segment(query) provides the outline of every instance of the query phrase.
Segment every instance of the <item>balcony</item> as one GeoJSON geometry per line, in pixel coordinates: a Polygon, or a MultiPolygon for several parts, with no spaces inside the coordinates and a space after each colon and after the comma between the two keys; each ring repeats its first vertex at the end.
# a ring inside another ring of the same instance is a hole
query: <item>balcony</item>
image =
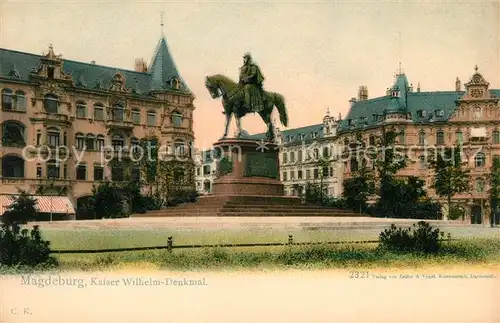
{"type": "Polygon", "coordinates": [[[48,121],[66,124],[70,123],[71,119],[68,115],[62,114],[55,114],[44,112],[37,112],[34,117],[31,118],[32,121],[48,121]]]}
{"type": "Polygon", "coordinates": [[[129,121],[117,119],[113,119],[111,120],[107,120],[106,122],[106,126],[108,129],[119,130],[131,131],[133,130],[135,126],[132,121],[129,121]]]}

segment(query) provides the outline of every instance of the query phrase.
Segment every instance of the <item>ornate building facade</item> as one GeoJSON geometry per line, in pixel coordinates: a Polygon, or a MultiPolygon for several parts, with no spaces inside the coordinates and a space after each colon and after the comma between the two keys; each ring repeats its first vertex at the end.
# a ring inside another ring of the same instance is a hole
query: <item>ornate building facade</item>
{"type": "MultiPolygon", "coordinates": [[[[433,149],[462,146],[464,165],[470,170],[471,180],[471,192],[455,196],[453,200],[463,209],[465,219],[471,223],[490,223],[493,219],[488,196],[488,177],[493,160],[500,157],[500,90],[491,88],[476,66],[472,76],[463,89],[458,76],[455,82],[455,89],[450,91],[439,91],[427,92],[421,91],[419,85],[415,91],[404,73],[397,73],[394,85],[387,89],[386,96],[368,99],[366,88],[360,89],[358,97],[350,100],[351,106],[347,116],[339,125],[339,139],[344,149],[356,141],[356,134],[360,133],[366,145],[373,146],[375,137],[380,135],[384,128],[392,127],[400,133],[398,143],[404,150],[411,161],[406,168],[400,171],[400,176],[417,176],[426,180],[426,185],[431,197],[439,199],[430,187],[433,181],[433,172],[428,166],[428,158],[433,149]]],[[[344,176],[348,178],[359,164],[355,157],[344,161],[344,176]]],[[[446,201],[440,200],[447,210],[446,201]]],[[[498,223],[500,216],[496,216],[498,223]]]]}
{"type": "Polygon", "coordinates": [[[181,160],[175,185],[185,188],[194,188],[193,161],[192,157],[194,96],[180,75],[169,50],[166,39],[161,37],[149,66],[141,59],[135,61],[135,70],[127,70],[106,66],[63,59],[61,55],[56,55],[51,44],[47,54],[37,55],[0,48],[0,82],[1,104],[0,119],[1,129],[0,168],[1,187],[0,192],[6,201],[9,194],[16,194],[20,188],[37,195],[43,203],[43,196],[50,195],[54,213],[64,213],[56,207],[61,204],[77,209],[79,200],[90,195],[93,185],[105,179],[116,181],[140,180],[141,173],[136,155],[140,139],[156,137],[168,156],[181,160]]]}
{"type": "Polygon", "coordinates": [[[205,195],[211,193],[212,189],[213,182],[216,176],[216,169],[217,161],[213,150],[196,150],[195,153],[195,159],[194,157],[196,171],[195,176],[196,189],[199,194],[205,195]]]}

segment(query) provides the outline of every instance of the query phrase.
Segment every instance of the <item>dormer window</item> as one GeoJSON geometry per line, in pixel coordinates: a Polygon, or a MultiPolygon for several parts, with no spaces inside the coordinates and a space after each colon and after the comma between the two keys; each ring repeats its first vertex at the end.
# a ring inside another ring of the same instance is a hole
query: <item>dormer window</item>
{"type": "Polygon", "coordinates": [[[348,125],[351,127],[355,126],[354,125],[354,120],[350,119],[348,121],[348,125]]]}
{"type": "Polygon", "coordinates": [[[424,110],[418,110],[417,113],[418,117],[422,118],[426,116],[426,111],[424,110]]]}
{"type": "Polygon", "coordinates": [[[305,135],[304,134],[300,134],[299,137],[302,142],[305,138],[305,135]]]}
{"type": "Polygon", "coordinates": [[[47,67],[47,77],[50,79],[54,79],[54,74],[55,68],[51,66],[47,67]]]}
{"type": "Polygon", "coordinates": [[[435,115],[438,117],[443,117],[444,115],[444,110],[440,109],[441,110],[435,110],[435,115]]]}
{"type": "Polygon", "coordinates": [[[312,138],[315,139],[317,137],[318,133],[317,132],[313,132],[312,134],[312,138]]]}

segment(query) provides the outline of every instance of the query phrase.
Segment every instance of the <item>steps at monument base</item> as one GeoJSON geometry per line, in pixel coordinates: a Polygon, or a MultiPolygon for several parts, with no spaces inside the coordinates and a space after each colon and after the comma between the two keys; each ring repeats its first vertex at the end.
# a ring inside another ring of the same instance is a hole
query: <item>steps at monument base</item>
{"type": "Polygon", "coordinates": [[[222,217],[367,217],[356,213],[316,213],[286,212],[271,212],[267,213],[253,212],[178,212],[159,213],[151,214],[152,213],[138,214],[134,214],[133,218],[148,217],[215,217],[213,216],[222,217]]]}
{"type": "Polygon", "coordinates": [[[251,206],[236,208],[218,207],[209,207],[207,208],[203,207],[186,209],[188,208],[168,208],[160,210],[151,211],[150,214],[171,213],[194,213],[219,212],[242,213],[261,213],[265,214],[270,213],[281,213],[285,212],[296,213],[312,213],[331,214],[329,213],[343,214],[348,213],[350,214],[355,213],[347,210],[332,209],[310,208],[292,208],[288,207],[276,208],[262,208],[251,206]]]}

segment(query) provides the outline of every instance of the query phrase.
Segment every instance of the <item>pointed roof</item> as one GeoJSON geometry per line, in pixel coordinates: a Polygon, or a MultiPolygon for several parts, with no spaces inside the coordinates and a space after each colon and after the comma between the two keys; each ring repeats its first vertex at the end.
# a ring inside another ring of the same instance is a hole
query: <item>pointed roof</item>
{"type": "Polygon", "coordinates": [[[151,75],[150,90],[155,91],[175,90],[192,93],[183,79],[178,71],[170,51],[165,36],[164,38],[163,34],[157,46],[149,67],[148,71],[151,75]]]}

